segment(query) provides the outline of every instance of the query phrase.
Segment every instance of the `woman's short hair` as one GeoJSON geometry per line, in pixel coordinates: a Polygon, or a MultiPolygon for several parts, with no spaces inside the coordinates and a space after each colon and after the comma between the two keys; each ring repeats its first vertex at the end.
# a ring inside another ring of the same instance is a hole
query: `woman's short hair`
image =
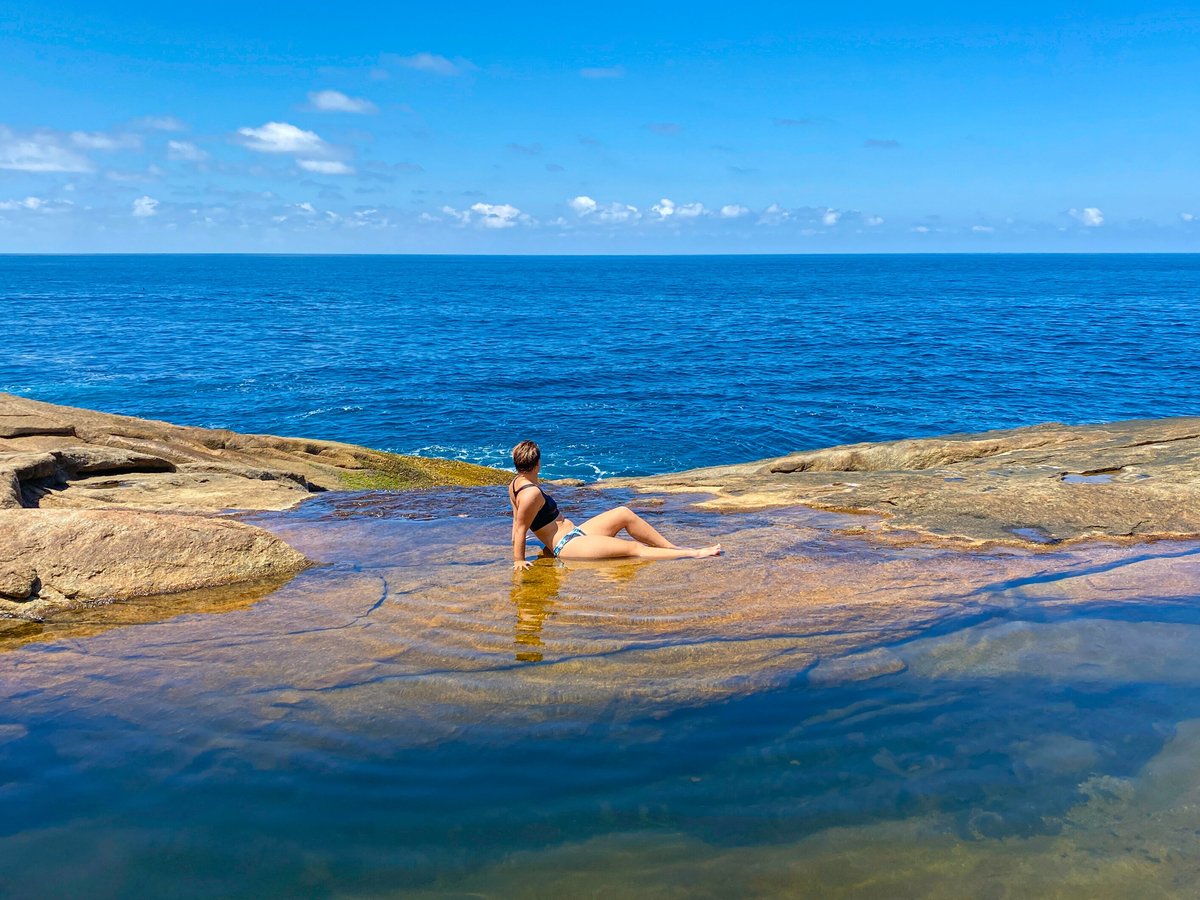
{"type": "Polygon", "coordinates": [[[540,461],[540,450],[537,444],[530,440],[523,440],[512,449],[512,457],[515,469],[519,472],[525,472],[533,470],[540,461]]]}

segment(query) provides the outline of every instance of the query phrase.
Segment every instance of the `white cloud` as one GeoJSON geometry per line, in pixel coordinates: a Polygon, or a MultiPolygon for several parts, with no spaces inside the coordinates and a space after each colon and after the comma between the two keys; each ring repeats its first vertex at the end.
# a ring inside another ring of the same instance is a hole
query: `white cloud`
{"type": "Polygon", "coordinates": [[[599,208],[596,217],[600,222],[617,224],[632,221],[638,221],[642,215],[636,206],[614,202],[608,206],[599,208]]]}
{"type": "Polygon", "coordinates": [[[1182,212],[1178,215],[1183,222],[1192,222],[1196,220],[1196,215],[1192,213],[1188,212],[1182,212]]]}
{"type": "Polygon", "coordinates": [[[75,131],[70,133],[70,139],[73,144],[81,149],[100,150],[136,149],[141,146],[141,139],[136,135],[125,134],[117,135],[108,134],[101,132],[91,132],[75,131]]]}
{"type": "Polygon", "coordinates": [[[618,65],[609,67],[585,67],[580,70],[580,74],[583,78],[594,79],[615,79],[624,77],[625,71],[623,66],[618,65]]]}
{"type": "Polygon", "coordinates": [[[1068,210],[1068,214],[1087,227],[1097,227],[1103,225],[1104,221],[1104,214],[1100,209],[1093,207],[1086,207],[1088,208],[1078,209],[1073,208],[1068,210]]]}
{"type": "Polygon", "coordinates": [[[323,111],[368,114],[377,112],[378,110],[375,104],[363,98],[355,98],[335,90],[324,90],[309,93],[308,97],[311,105],[314,109],[323,111]]]}
{"type": "Polygon", "coordinates": [[[585,195],[580,195],[567,202],[568,204],[579,216],[584,216],[594,212],[597,208],[597,202],[593,199],[585,195]]]}
{"type": "Polygon", "coordinates": [[[721,218],[728,219],[734,219],[743,217],[751,213],[750,209],[739,204],[728,204],[721,207],[719,214],[721,218]]]}
{"type": "Polygon", "coordinates": [[[0,125],[0,169],[37,173],[64,172],[91,172],[92,166],[88,159],[62,144],[57,135],[49,132],[39,132],[31,134],[20,134],[0,125]]]}
{"type": "Polygon", "coordinates": [[[321,155],[328,151],[328,146],[315,132],[303,130],[291,124],[279,122],[269,122],[258,128],[245,127],[238,129],[238,134],[242,137],[247,148],[255,151],[269,153],[288,153],[321,155]]]}
{"type": "Polygon", "coordinates": [[[876,215],[869,215],[864,218],[865,224],[872,227],[881,225],[884,223],[884,219],[880,216],[876,215]]]}
{"type": "Polygon", "coordinates": [[[156,215],[159,201],[149,196],[143,196],[133,201],[131,212],[134,217],[150,217],[156,215]]]}
{"type": "Polygon", "coordinates": [[[0,210],[7,211],[14,211],[20,209],[37,210],[45,205],[46,201],[33,195],[21,200],[0,201],[0,210]]]}
{"type": "Polygon", "coordinates": [[[842,216],[841,212],[828,207],[822,214],[821,219],[823,225],[829,227],[836,225],[842,216]]]}
{"type": "Polygon", "coordinates": [[[326,175],[344,175],[353,174],[355,170],[343,162],[331,160],[321,160],[299,159],[296,164],[305,171],[326,175]]]}
{"type": "Polygon", "coordinates": [[[138,184],[147,183],[161,178],[164,173],[159,167],[152,165],[143,171],[126,171],[110,170],[105,172],[104,177],[108,180],[120,184],[138,184]]]}
{"type": "Polygon", "coordinates": [[[441,207],[441,212],[455,221],[461,226],[472,224],[489,229],[504,229],[513,227],[519,223],[528,223],[533,221],[531,217],[511,204],[494,204],[478,202],[466,210],[458,210],[448,205],[441,207]]]}
{"type": "Polygon", "coordinates": [[[308,216],[312,216],[316,215],[316,211],[312,204],[306,201],[298,204],[294,204],[290,207],[308,216]]]}
{"type": "Polygon", "coordinates": [[[990,226],[976,224],[971,226],[971,231],[977,233],[991,233],[995,231],[994,227],[990,226]]]}
{"type": "Polygon", "coordinates": [[[687,218],[685,219],[697,218],[708,214],[708,210],[704,207],[703,203],[698,202],[694,202],[680,206],[676,209],[676,213],[679,218],[687,218]]]}
{"type": "Polygon", "coordinates": [[[74,206],[73,201],[60,199],[46,199],[34,196],[28,196],[23,199],[17,200],[0,201],[0,211],[28,211],[40,214],[50,214],[66,212],[74,206]]]}
{"type": "Polygon", "coordinates": [[[171,116],[147,116],[134,121],[134,126],[146,129],[170,132],[187,131],[187,125],[178,118],[171,116]]]}
{"type": "Polygon", "coordinates": [[[515,226],[522,217],[521,210],[509,204],[488,204],[480,202],[472,205],[470,209],[479,216],[479,222],[484,228],[499,229],[515,226]]]}
{"type": "Polygon", "coordinates": [[[782,207],[777,203],[771,203],[761,214],[758,220],[760,224],[778,224],[791,218],[790,212],[782,207]]]}
{"type": "Polygon", "coordinates": [[[932,230],[928,226],[922,225],[918,225],[911,228],[912,232],[924,234],[924,233],[928,233],[932,230]]]}
{"type": "Polygon", "coordinates": [[[407,56],[388,56],[388,61],[405,68],[446,76],[453,76],[462,74],[475,68],[473,64],[466,60],[459,58],[453,61],[443,56],[426,52],[422,52],[407,56]]]}
{"type": "Polygon", "coordinates": [[[194,144],[188,141],[170,140],[167,145],[168,151],[168,159],[193,162],[200,162],[206,160],[209,154],[194,144]]]}
{"type": "Polygon", "coordinates": [[[658,216],[660,220],[665,220],[674,215],[676,210],[674,202],[667,198],[663,198],[656,204],[652,205],[651,210],[658,216]]]}
{"type": "Polygon", "coordinates": [[[580,195],[567,202],[580,218],[590,218],[595,221],[607,224],[617,224],[641,219],[641,214],[637,207],[626,203],[612,202],[606,206],[598,203],[592,198],[585,195],[580,195]]]}

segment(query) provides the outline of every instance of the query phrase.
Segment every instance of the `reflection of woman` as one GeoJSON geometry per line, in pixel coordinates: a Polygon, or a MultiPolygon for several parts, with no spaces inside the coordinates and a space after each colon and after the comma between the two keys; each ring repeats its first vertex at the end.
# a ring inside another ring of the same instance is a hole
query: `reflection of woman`
{"type": "Polygon", "coordinates": [[[561,571],[554,566],[537,566],[527,575],[520,577],[514,575],[511,599],[516,608],[516,619],[514,641],[516,648],[515,659],[524,662],[535,662],[543,660],[541,632],[546,619],[555,614],[554,607],[558,594],[561,571]]]}
{"type": "Polygon", "coordinates": [[[513,461],[518,475],[508,488],[513,511],[512,541],[514,569],[521,570],[533,565],[525,557],[526,534],[530,530],[556,556],[566,559],[602,559],[635,557],[647,559],[699,558],[718,555],[723,551],[720,544],[698,549],[679,547],[669,541],[629,508],[622,506],[594,517],[577,526],[560,514],[556,502],[539,487],[540,449],[533,441],[522,441],[513,450],[513,461]],[[630,539],[615,537],[623,529],[630,539]]]}

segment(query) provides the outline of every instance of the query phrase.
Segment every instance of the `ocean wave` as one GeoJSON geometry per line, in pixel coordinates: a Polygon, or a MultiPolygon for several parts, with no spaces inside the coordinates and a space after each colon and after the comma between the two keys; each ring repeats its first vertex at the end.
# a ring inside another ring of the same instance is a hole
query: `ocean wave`
{"type": "Polygon", "coordinates": [[[332,413],[347,412],[359,412],[364,410],[364,407],[356,405],[326,407],[310,410],[306,412],[293,415],[288,417],[290,419],[297,419],[301,420],[332,413]]]}

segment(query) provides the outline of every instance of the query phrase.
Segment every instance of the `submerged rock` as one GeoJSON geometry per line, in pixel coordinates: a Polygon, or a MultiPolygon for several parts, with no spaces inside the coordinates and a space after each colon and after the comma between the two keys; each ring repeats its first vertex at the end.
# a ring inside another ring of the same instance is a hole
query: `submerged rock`
{"type": "Polygon", "coordinates": [[[713,494],[700,505],[726,510],[749,510],[800,504],[830,511],[875,514],[885,519],[878,530],[901,539],[934,538],[973,543],[1052,544],[1089,538],[1144,539],[1200,536],[1200,418],[1167,418],[1084,426],[1046,425],[937,438],[850,445],[800,453],[764,461],[643,478],[615,479],[604,484],[645,490],[713,494]]]}

